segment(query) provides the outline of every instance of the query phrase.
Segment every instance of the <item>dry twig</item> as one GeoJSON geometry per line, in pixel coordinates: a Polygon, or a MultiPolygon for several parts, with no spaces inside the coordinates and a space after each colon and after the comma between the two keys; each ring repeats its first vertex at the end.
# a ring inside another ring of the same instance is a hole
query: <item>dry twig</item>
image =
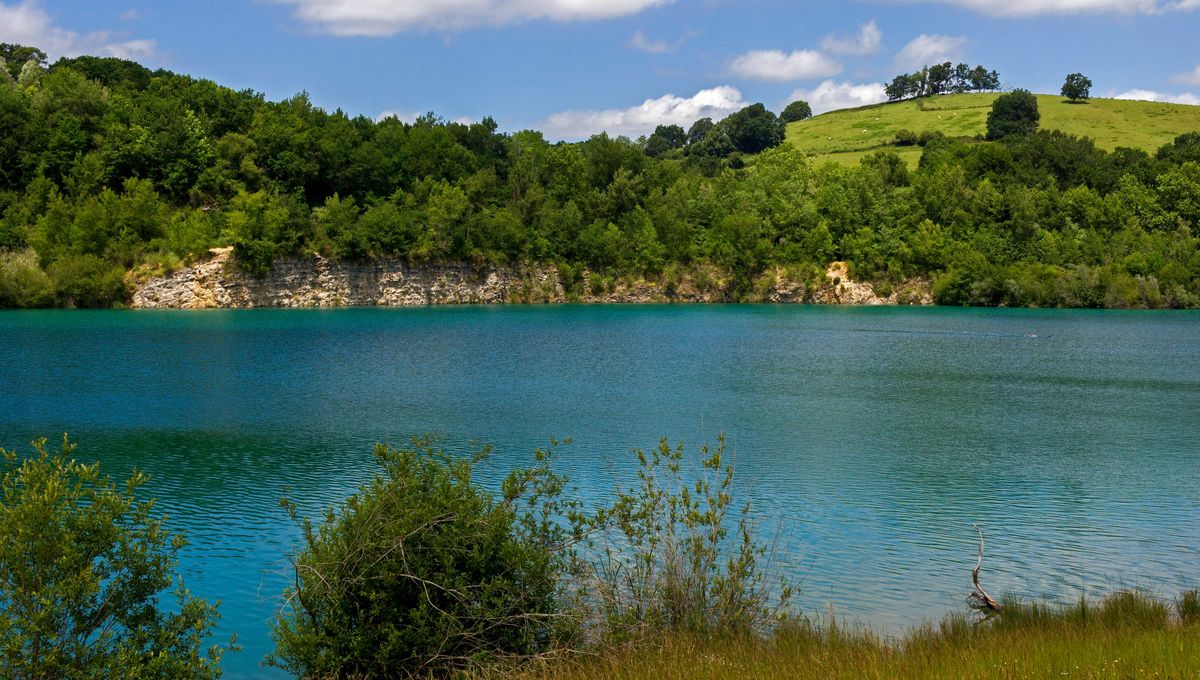
{"type": "Polygon", "coordinates": [[[972,579],[974,590],[968,597],[969,606],[990,616],[1000,612],[1000,604],[990,596],[982,586],[979,579],[979,575],[982,565],[984,550],[984,539],[982,531],[977,524],[972,524],[979,534],[979,548],[977,565],[972,572],[972,579]]]}

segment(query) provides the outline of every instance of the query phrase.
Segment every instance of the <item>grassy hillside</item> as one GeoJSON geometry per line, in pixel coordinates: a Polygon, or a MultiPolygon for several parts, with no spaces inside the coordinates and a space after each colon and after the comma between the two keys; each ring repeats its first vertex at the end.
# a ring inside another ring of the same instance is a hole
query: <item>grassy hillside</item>
{"type": "MultiPolygon", "coordinates": [[[[963,94],[906,101],[832,112],[788,125],[787,138],[792,144],[822,160],[831,160],[844,164],[856,164],[863,155],[882,149],[895,151],[915,166],[921,155],[920,147],[896,147],[891,144],[897,132],[906,129],[915,132],[940,131],[950,136],[983,135],[986,131],[986,117],[997,94],[963,94]]],[[[1094,99],[1084,104],[1071,104],[1058,95],[1038,95],[1042,127],[1093,138],[1101,149],[1110,150],[1122,146],[1153,151],[1182,133],[1200,130],[1200,106],[1106,99],[1094,99]]]]}

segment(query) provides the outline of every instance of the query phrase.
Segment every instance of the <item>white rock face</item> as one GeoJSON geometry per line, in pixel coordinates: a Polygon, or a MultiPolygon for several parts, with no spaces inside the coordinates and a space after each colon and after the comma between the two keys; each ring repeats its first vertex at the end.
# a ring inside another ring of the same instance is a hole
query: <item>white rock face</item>
{"type": "Polygon", "coordinates": [[[157,277],[137,286],[132,297],[132,307],[192,309],[213,308],[382,306],[419,306],[435,304],[490,304],[529,299],[564,297],[555,269],[510,268],[481,271],[465,265],[426,267],[412,267],[399,260],[381,260],[369,263],[336,262],[322,258],[281,258],[266,277],[258,279],[239,269],[233,261],[230,249],[215,249],[211,258],[162,277],[157,277]]]}
{"type": "MultiPolygon", "coordinates": [[[[721,302],[724,296],[711,286],[696,286],[695,272],[669,287],[659,281],[614,281],[604,290],[593,290],[584,282],[573,298],[564,290],[556,268],[545,266],[509,267],[478,269],[468,265],[411,266],[399,259],[381,259],[366,263],[335,262],[321,257],[278,259],[272,271],[260,280],[236,267],[230,247],[212,250],[210,258],[164,276],[153,278],[136,286],[132,299],[133,308],[205,309],[210,308],[385,306],[415,306],[457,304],[487,304],[576,301],[594,303],[721,302]]],[[[763,302],[871,305],[933,303],[927,281],[915,280],[896,287],[886,296],[878,295],[873,285],[850,280],[845,263],[835,262],[829,267],[824,281],[812,287],[776,272],[775,281],[763,296],[763,302]]]]}

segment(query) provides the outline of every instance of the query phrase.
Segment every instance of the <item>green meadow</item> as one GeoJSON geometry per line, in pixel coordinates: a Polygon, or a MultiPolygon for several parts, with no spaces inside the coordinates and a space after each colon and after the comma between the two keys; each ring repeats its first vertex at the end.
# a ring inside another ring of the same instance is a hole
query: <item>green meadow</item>
{"type": "MultiPolygon", "coordinates": [[[[893,144],[897,131],[908,130],[916,133],[939,132],[952,137],[981,137],[985,134],[987,116],[998,93],[938,96],[831,112],[788,125],[787,141],[820,161],[828,161],[855,166],[863,156],[881,150],[894,151],[915,168],[923,149],[916,146],[897,146],[893,144]]],[[[1119,147],[1130,147],[1152,152],[1181,134],[1200,130],[1200,106],[1108,99],[1094,99],[1075,105],[1058,95],[1037,95],[1042,129],[1058,130],[1073,135],[1092,138],[1099,148],[1110,151],[1119,147]]]]}

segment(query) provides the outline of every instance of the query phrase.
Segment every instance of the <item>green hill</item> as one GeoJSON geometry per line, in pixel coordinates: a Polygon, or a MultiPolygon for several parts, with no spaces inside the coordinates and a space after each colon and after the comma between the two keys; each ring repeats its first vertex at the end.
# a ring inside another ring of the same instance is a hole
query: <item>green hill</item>
{"type": "MultiPolygon", "coordinates": [[[[866,154],[881,150],[895,151],[915,167],[923,150],[918,146],[899,147],[892,144],[897,132],[907,129],[917,133],[939,131],[949,136],[982,136],[986,131],[986,118],[997,93],[940,96],[831,112],[788,125],[787,140],[798,148],[813,155],[818,161],[831,160],[840,164],[856,164],[866,154]]],[[[1058,95],[1038,95],[1041,127],[1093,138],[1099,148],[1110,150],[1120,147],[1139,148],[1151,152],[1185,132],[1200,131],[1200,106],[1106,99],[1093,99],[1083,104],[1071,104],[1058,95]]]]}

